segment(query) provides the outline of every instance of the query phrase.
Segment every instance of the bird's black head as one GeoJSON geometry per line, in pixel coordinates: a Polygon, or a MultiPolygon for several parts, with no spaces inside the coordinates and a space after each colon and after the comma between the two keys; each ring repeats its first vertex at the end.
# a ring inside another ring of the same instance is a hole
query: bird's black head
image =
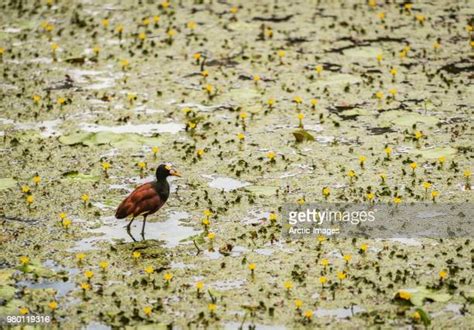
{"type": "Polygon", "coordinates": [[[174,169],[171,165],[166,164],[162,164],[160,165],[159,165],[156,171],[156,176],[158,181],[159,180],[165,179],[169,176],[176,176],[180,177],[181,176],[178,171],[174,169]]]}

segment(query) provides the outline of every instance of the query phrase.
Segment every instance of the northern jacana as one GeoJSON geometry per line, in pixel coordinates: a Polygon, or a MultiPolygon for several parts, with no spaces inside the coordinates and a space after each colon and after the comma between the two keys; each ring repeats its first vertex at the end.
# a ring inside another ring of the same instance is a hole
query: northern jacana
{"type": "Polygon", "coordinates": [[[135,218],[141,215],[143,216],[143,222],[141,234],[144,240],[144,235],[146,220],[147,216],[156,212],[164,205],[168,198],[170,193],[170,187],[166,177],[171,176],[181,176],[176,170],[169,165],[165,164],[158,165],[156,172],[156,180],[139,186],[125,199],[122,202],[117,209],[115,216],[118,219],[123,219],[132,216],[132,218],[127,226],[127,233],[134,239],[130,232],[131,225],[135,218]]]}

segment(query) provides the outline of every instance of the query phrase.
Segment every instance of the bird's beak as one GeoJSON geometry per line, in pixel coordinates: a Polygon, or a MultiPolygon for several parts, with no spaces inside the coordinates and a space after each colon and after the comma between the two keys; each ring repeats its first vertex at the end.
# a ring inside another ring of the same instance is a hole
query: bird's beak
{"type": "Polygon", "coordinates": [[[181,174],[177,171],[173,169],[170,171],[170,174],[173,176],[181,177],[181,174]]]}

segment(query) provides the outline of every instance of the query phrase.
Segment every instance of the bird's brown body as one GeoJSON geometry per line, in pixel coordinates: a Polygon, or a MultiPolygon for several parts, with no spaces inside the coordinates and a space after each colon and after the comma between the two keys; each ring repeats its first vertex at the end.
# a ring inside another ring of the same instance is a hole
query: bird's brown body
{"type": "Polygon", "coordinates": [[[144,240],[144,232],[147,216],[156,212],[164,205],[168,198],[170,193],[170,187],[166,178],[169,176],[180,176],[179,173],[168,165],[162,164],[156,169],[156,181],[143,184],[138,187],[126,198],[122,202],[118,207],[114,216],[118,219],[122,219],[131,216],[132,218],[127,226],[127,231],[134,241],[135,240],[130,232],[132,221],[138,216],[143,216],[142,237],[144,240]]]}
{"type": "Polygon", "coordinates": [[[150,215],[156,212],[163,206],[166,201],[168,196],[165,198],[161,197],[158,193],[158,187],[156,187],[156,182],[149,182],[151,183],[146,183],[138,187],[124,200],[122,202],[117,209],[115,216],[117,219],[121,219],[126,218],[130,216],[136,217],[140,215],[150,215]]]}

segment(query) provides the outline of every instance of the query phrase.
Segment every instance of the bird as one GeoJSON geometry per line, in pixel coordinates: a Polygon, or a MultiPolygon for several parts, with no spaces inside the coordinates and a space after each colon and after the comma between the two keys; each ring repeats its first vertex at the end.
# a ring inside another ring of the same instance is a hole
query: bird
{"type": "Polygon", "coordinates": [[[141,235],[143,240],[145,239],[144,235],[146,220],[147,216],[156,213],[165,203],[169,197],[170,193],[170,186],[167,180],[167,177],[172,176],[181,177],[181,174],[169,164],[160,164],[156,170],[156,180],[143,184],[138,187],[127,197],[123,200],[116,210],[115,217],[118,219],[124,219],[130,216],[133,216],[127,226],[127,232],[132,238],[135,241],[134,237],[130,234],[131,225],[135,218],[139,216],[143,216],[143,221],[141,235]]]}

